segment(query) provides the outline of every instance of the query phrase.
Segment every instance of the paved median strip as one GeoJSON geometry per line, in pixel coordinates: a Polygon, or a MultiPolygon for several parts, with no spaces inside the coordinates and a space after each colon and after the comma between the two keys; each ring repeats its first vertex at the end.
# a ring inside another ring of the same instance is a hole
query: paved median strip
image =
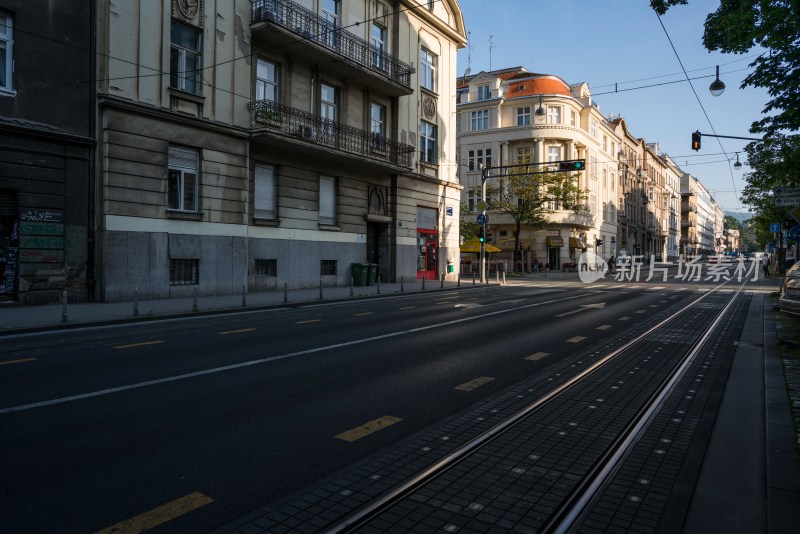
{"type": "Polygon", "coordinates": [[[544,352],[537,352],[525,358],[527,360],[534,361],[538,361],[550,355],[550,353],[544,352]]]}
{"type": "Polygon", "coordinates": [[[127,534],[140,533],[154,528],[166,522],[181,516],[213,502],[213,499],[199,492],[195,492],[147,512],[121,522],[99,531],[95,534],[127,534]]]}
{"type": "Polygon", "coordinates": [[[455,387],[454,389],[462,391],[470,391],[475,389],[481,386],[494,380],[494,378],[490,377],[480,377],[475,379],[455,387]]]}
{"type": "Polygon", "coordinates": [[[122,345],[115,346],[112,348],[119,349],[133,348],[138,347],[152,345],[164,343],[166,341],[160,340],[151,341],[122,345]]]}
{"type": "Polygon", "coordinates": [[[366,436],[374,433],[385,428],[403,420],[402,419],[390,416],[384,416],[347,431],[336,435],[335,438],[349,442],[353,442],[366,436]]]}
{"type": "Polygon", "coordinates": [[[35,358],[25,358],[23,359],[12,360],[4,361],[0,361],[0,365],[9,365],[34,361],[38,360],[35,358]]]}

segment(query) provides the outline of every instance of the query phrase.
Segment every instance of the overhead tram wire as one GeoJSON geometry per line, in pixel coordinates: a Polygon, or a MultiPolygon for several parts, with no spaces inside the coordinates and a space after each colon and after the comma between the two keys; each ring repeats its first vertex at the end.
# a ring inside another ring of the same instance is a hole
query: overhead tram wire
{"type": "MultiPolygon", "coordinates": [[[[680,65],[696,99],[711,129],[716,137],[717,133],[697,93],[692,84],[687,72],[670,36],[663,23],[661,16],[657,13],[655,13],[660,24],[680,65]]],[[[736,192],[737,203],[739,203],[739,197],[732,171],[729,166],[728,168],[730,175],[733,187],[736,192]]],[[[717,141],[720,147],[724,152],[727,159],[731,159],[725,150],[719,138],[717,137],[717,141]]]]}

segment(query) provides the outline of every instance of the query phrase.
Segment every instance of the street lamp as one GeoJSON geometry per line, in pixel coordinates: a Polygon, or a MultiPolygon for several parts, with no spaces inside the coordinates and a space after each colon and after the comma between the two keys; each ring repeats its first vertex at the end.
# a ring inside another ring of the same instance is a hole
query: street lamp
{"type": "Polygon", "coordinates": [[[738,152],[736,154],[736,161],[733,166],[735,170],[740,170],[742,167],[742,163],[739,161],[738,152]]]}
{"type": "Polygon", "coordinates": [[[541,117],[545,116],[546,112],[542,104],[542,96],[540,93],[539,98],[539,107],[536,109],[535,114],[536,116],[541,117]]]}
{"type": "Polygon", "coordinates": [[[709,89],[710,93],[714,96],[719,96],[723,93],[725,89],[725,85],[719,78],[719,67],[717,64],[716,69],[716,79],[710,84],[709,89]]]}

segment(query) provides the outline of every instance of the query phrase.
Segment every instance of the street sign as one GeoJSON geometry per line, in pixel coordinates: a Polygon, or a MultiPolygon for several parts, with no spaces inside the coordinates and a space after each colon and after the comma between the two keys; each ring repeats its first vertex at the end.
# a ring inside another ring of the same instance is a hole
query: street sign
{"type": "Polygon", "coordinates": [[[780,223],[770,223],[770,232],[774,233],[779,232],[780,232],[780,223]]]}
{"type": "Polygon", "coordinates": [[[800,241],[800,224],[793,226],[789,231],[789,235],[795,242],[800,241]]]}
{"type": "Polygon", "coordinates": [[[785,197],[800,196],[800,187],[781,187],[773,189],[774,197],[785,197]]]}
{"type": "Polygon", "coordinates": [[[486,217],[485,214],[481,213],[477,215],[477,224],[482,225],[484,225],[486,221],[486,217]]]}
{"type": "Polygon", "coordinates": [[[793,207],[793,208],[789,210],[789,214],[796,222],[800,223],[800,205],[798,205],[793,207]]]}
{"type": "Polygon", "coordinates": [[[774,199],[774,205],[779,207],[782,206],[793,206],[800,203],[800,196],[791,196],[777,197],[777,195],[774,199]]]}
{"type": "Polygon", "coordinates": [[[485,212],[488,207],[488,203],[484,200],[482,199],[478,201],[477,206],[478,211],[485,212]]]}

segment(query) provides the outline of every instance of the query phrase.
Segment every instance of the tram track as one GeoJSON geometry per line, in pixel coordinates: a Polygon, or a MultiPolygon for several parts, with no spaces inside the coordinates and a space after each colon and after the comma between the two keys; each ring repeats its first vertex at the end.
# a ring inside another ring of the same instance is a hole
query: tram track
{"type": "MultiPolygon", "coordinates": [[[[483,451],[496,441],[514,439],[513,434],[524,434],[525,430],[547,428],[553,416],[541,415],[549,407],[562,415],[570,412],[568,404],[583,403],[581,389],[589,390],[588,398],[597,397],[592,391],[598,383],[609,383],[609,377],[617,377],[629,367],[658,343],[680,347],[679,351],[669,355],[668,365],[655,366],[647,371],[653,375],[646,385],[637,386],[647,390],[643,401],[628,418],[623,428],[615,430],[614,439],[604,437],[581,449],[585,451],[600,443],[604,443],[603,451],[594,458],[591,465],[578,477],[567,469],[560,469],[563,475],[554,487],[558,486],[558,504],[554,507],[552,498],[540,499],[545,505],[530,502],[542,510],[540,523],[530,522],[520,530],[543,532],[567,532],[649,422],[697,354],[723,321],[728,317],[744,286],[740,286],[730,295],[724,282],[599,358],[582,370],[569,377],[513,414],[462,445],[415,475],[343,518],[325,528],[325,533],[376,531],[381,517],[399,507],[408,511],[410,503],[423,504],[431,498],[423,489],[456,471],[458,467],[482,462],[483,451]],[[675,328],[695,327],[690,344],[685,336],[671,342],[653,340],[660,334],[665,340],[675,328]],[[562,486],[569,487],[565,495],[562,486]],[[537,418],[542,419],[539,423],[532,422],[537,418]]],[[[615,413],[630,411],[623,406],[634,399],[621,402],[615,413]]],[[[478,517],[482,505],[476,501],[472,509],[478,517]]],[[[574,426],[592,426],[584,420],[574,426]]],[[[547,476],[540,468],[531,473],[547,476]]],[[[442,527],[457,526],[453,523],[442,527]]],[[[597,408],[589,403],[588,408],[597,408]]]]}

